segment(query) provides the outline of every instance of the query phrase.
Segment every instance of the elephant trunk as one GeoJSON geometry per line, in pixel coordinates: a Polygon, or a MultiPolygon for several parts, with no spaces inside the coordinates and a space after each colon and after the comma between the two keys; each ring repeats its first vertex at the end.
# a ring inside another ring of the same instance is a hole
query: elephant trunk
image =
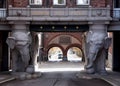
{"type": "Polygon", "coordinates": [[[29,66],[30,57],[29,52],[29,44],[28,44],[24,46],[20,49],[19,49],[21,56],[23,62],[25,66],[24,65],[25,69],[29,66]]]}
{"type": "Polygon", "coordinates": [[[25,68],[27,68],[29,64],[30,58],[28,55],[23,55],[22,58],[24,65],[25,63],[25,68]]]}
{"type": "Polygon", "coordinates": [[[99,47],[95,47],[98,45],[91,45],[89,50],[88,54],[87,58],[88,56],[87,61],[88,61],[87,64],[86,69],[91,68],[92,68],[95,60],[96,60],[99,49],[99,47]]]}

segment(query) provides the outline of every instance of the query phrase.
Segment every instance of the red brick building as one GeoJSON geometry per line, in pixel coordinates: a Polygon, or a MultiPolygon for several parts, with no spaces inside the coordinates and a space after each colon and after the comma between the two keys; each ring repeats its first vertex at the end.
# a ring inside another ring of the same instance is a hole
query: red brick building
{"type": "MultiPolygon", "coordinates": [[[[113,4],[112,0],[90,0],[90,2],[89,2],[92,7],[106,7],[107,5],[111,5],[112,6],[113,5],[112,2],[113,4]]],[[[28,7],[26,6],[30,5],[29,2],[29,0],[18,0],[20,1],[16,0],[8,0],[8,4],[13,6],[14,7],[28,7]]],[[[76,7],[77,0],[66,0],[66,6],[64,7],[76,7]]],[[[50,1],[46,0],[43,0],[42,3],[42,7],[49,7],[47,6],[52,7],[53,7],[53,0],[48,0],[50,1]]]]}

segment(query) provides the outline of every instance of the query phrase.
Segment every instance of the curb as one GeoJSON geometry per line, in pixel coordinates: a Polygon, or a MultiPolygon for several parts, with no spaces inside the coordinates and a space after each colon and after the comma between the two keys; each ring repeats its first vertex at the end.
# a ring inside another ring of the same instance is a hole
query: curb
{"type": "Polygon", "coordinates": [[[92,75],[88,75],[84,74],[86,75],[82,74],[84,75],[80,74],[82,75],[81,77],[78,73],[77,76],[76,74],[77,78],[82,78],[80,77],[84,78],[83,77],[93,78],[97,78],[101,79],[105,81],[113,86],[120,86],[120,82],[119,82],[113,78],[106,76],[108,77],[99,75],[98,76],[92,75]]]}
{"type": "Polygon", "coordinates": [[[119,86],[119,84],[117,83],[118,82],[110,78],[108,79],[101,77],[99,77],[110,84],[114,86],[119,86]],[[109,79],[110,79],[110,80],[109,81],[109,79]]]}
{"type": "Polygon", "coordinates": [[[8,78],[6,79],[0,80],[0,84],[4,84],[3,83],[11,81],[17,79],[14,77],[10,77],[12,78],[8,78]]]}

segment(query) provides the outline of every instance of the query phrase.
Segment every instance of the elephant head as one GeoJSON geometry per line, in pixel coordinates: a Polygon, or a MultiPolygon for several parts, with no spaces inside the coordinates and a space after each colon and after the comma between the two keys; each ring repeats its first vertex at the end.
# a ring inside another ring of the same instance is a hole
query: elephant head
{"type": "Polygon", "coordinates": [[[28,44],[26,43],[31,44],[31,39],[30,32],[27,33],[23,32],[14,32],[11,36],[7,38],[6,42],[11,49],[13,49],[15,46],[20,45],[25,45],[28,44]]]}
{"type": "Polygon", "coordinates": [[[14,49],[15,45],[15,37],[8,37],[6,41],[6,42],[11,49],[14,49]]]}

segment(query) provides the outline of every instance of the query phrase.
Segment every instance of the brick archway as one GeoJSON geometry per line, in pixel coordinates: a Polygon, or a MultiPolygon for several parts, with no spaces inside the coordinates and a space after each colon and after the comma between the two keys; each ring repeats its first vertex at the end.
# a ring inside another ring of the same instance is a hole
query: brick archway
{"type": "Polygon", "coordinates": [[[50,49],[50,48],[55,47],[59,47],[62,51],[64,56],[65,49],[64,51],[64,49],[61,45],[57,44],[53,44],[49,45],[45,51],[46,51],[46,55],[50,49]]]}
{"type": "Polygon", "coordinates": [[[82,47],[82,45],[78,44],[72,44],[68,46],[65,50],[65,54],[67,57],[67,53],[70,48],[75,47],[79,48],[81,50],[82,54],[82,61],[85,61],[85,58],[84,53],[82,47]]]}
{"type": "MultiPolygon", "coordinates": [[[[59,32],[58,34],[52,34],[53,36],[49,36],[49,38],[47,42],[50,43],[51,40],[59,36],[61,36],[61,35],[67,35],[67,36],[70,36],[78,40],[79,42],[82,43],[82,40],[81,39],[82,39],[82,33],[80,34],[80,33],[65,33],[65,32],[59,32]],[[80,35],[78,36],[78,34],[80,35]]],[[[48,32],[47,34],[49,34],[48,32]]],[[[51,34],[51,33],[50,33],[51,34]]]]}
{"type": "Polygon", "coordinates": [[[78,47],[81,51],[82,47],[82,34],[84,33],[79,34],[81,33],[75,33],[77,32],[73,33],[64,33],[60,32],[62,33],[45,33],[46,40],[44,40],[44,51],[46,55],[47,55],[50,48],[54,47],[58,47],[62,50],[63,54],[63,58],[66,59],[67,57],[67,52],[70,46],[71,48],[71,46],[78,47]],[[60,41],[59,42],[60,38],[60,37],[64,36],[70,37],[70,43],[68,43],[68,44],[64,46],[64,44],[59,43],[60,41]]]}

